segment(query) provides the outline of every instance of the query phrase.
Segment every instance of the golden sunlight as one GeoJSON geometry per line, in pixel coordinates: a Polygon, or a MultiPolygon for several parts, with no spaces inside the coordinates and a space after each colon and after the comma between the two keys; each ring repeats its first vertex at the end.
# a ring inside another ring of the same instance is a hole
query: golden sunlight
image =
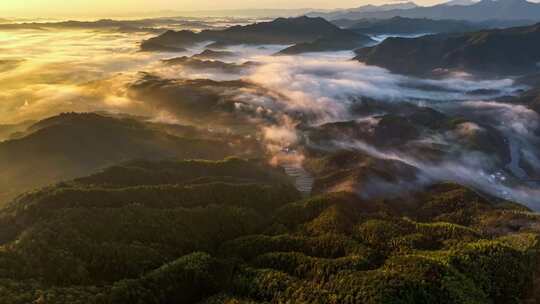
{"type": "MultiPolygon", "coordinates": [[[[298,0],[294,1],[284,0],[219,0],[215,1],[205,0],[200,1],[188,0],[95,0],[92,1],[78,0],[65,1],[61,0],[1,0],[0,5],[0,16],[28,16],[32,17],[71,16],[100,17],[123,16],[138,16],[161,11],[182,11],[180,12],[199,10],[210,11],[214,10],[245,9],[293,9],[312,8],[329,9],[355,7],[370,4],[384,4],[388,1],[380,0],[338,0],[334,1],[318,0],[298,0]]],[[[422,5],[429,5],[442,2],[442,0],[420,0],[415,3],[422,5]]],[[[402,1],[393,1],[397,4],[402,1]]]]}

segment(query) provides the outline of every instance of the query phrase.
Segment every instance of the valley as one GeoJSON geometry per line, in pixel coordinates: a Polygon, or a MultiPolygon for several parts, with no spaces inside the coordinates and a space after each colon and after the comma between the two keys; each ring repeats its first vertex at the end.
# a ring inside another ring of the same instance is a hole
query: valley
{"type": "Polygon", "coordinates": [[[199,304],[312,303],[532,303],[537,300],[540,216],[540,23],[539,4],[520,0],[483,1],[419,6],[413,3],[388,4],[281,17],[151,17],[140,19],[119,19],[0,22],[0,281],[0,304],[40,304],[187,303],[199,304]],[[500,6],[516,8],[513,12],[500,10],[500,6]]]}

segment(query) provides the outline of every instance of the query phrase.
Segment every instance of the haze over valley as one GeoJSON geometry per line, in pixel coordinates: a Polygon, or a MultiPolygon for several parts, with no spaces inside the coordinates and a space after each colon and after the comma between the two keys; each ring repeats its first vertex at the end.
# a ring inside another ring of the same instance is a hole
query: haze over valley
{"type": "Polygon", "coordinates": [[[206,10],[181,16],[170,13],[142,18],[101,19],[5,17],[0,25],[0,303],[281,303],[294,298],[298,303],[399,303],[404,296],[416,303],[533,303],[540,300],[536,287],[540,199],[540,4],[523,0],[486,0],[425,4],[406,2],[366,5],[348,9],[240,9],[206,10]]]}

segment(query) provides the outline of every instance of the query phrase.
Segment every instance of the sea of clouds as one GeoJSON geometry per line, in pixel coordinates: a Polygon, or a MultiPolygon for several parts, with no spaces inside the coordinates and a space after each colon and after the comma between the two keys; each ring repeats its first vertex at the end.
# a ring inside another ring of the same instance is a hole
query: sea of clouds
{"type": "MultiPolygon", "coordinates": [[[[353,52],[336,52],[288,56],[273,56],[285,46],[238,46],[228,48],[236,55],[223,61],[233,63],[254,62],[258,63],[235,74],[218,70],[192,69],[164,64],[161,60],[181,56],[190,56],[205,50],[205,45],[201,44],[184,53],[144,53],[139,51],[139,43],[152,35],[147,33],[125,33],[84,29],[59,31],[27,30],[0,31],[0,125],[40,119],[63,112],[74,111],[107,111],[149,116],[152,120],[170,122],[181,121],[173,111],[165,106],[158,108],[129,94],[129,86],[139,78],[141,70],[166,79],[210,79],[218,81],[241,79],[267,89],[272,98],[251,94],[247,91],[230,97],[244,104],[251,104],[275,115],[275,124],[261,124],[260,128],[269,149],[276,154],[286,148],[297,144],[303,135],[297,126],[302,123],[316,126],[325,123],[361,119],[350,111],[350,104],[359,96],[387,102],[402,103],[406,102],[431,107],[441,112],[460,116],[495,127],[505,135],[511,146],[512,162],[505,168],[492,167],[489,155],[472,155],[435,164],[426,163],[402,152],[380,149],[355,140],[328,143],[328,147],[354,149],[378,158],[397,160],[418,168],[422,173],[419,183],[447,180],[458,181],[499,197],[519,201],[540,211],[540,191],[534,182],[514,182],[528,179],[520,165],[520,160],[525,159],[540,172],[539,138],[535,131],[539,128],[540,118],[537,113],[523,106],[493,101],[499,97],[515,95],[526,88],[510,79],[480,80],[466,74],[455,74],[443,79],[422,79],[393,74],[386,70],[351,60],[353,52]],[[511,184],[506,181],[505,175],[512,175],[514,180],[511,184]],[[307,118],[303,122],[297,113],[305,113],[307,118]]],[[[471,124],[464,127],[463,132],[474,130],[477,126],[471,124]]],[[[294,156],[301,162],[302,156],[294,156]]]]}

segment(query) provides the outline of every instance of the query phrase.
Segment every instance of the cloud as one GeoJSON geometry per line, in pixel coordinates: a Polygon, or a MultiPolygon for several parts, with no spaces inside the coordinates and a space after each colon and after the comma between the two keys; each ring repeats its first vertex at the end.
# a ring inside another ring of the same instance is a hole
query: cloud
{"type": "MultiPolygon", "coordinates": [[[[149,116],[155,122],[188,123],[183,103],[194,102],[200,111],[195,113],[210,123],[217,123],[225,114],[230,115],[237,124],[258,134],[275,162],[300,163],[306,158],[301,151],[306,139],[305,128],[316,128],[325,123],[356,120],[364,128],[376,128],[382,114],[394,111],[389,107],[366,117],[350,110],[359,99],[367,98],[376,103],[426,106],[463,121],[449,131],[422,131],[416,143],[447,146],[463,152],[449,155],[437,163],[427,161],[404,149],[384,149],[347,137],[338,143],[326,142],[328,146],[358,150],[380,159],[390,159],[416,167],[422,171],[422,176],[412,183],[405,181],[392,185],[382,185],[389,191],[437,180],[453,180],[504,198],[514,199],[540,209],[539,192],[521,179],[540,171],[540,142],[537,133],[540,126],[540,116],[524,106],[493,102],[494,98],[515,94],[525,87],[515,84],[512,79],[478,80],[464,74],[456,74],[450,78],[434,80],[420,79],[393,74],[384,69],[353,61],[351,52],[320,53],[297,56],[271,56],[286,46],[235,46],[227,49],[236,55],[223,61],[238,64],[253,60],[259,64],[236,72],[165,65],[160,60],[199,53],[207,47],[203,43],[185,53],[138,53],[138,43],[148,35],[141,33],[122,33],[79,30],[75,31],[16,31],[3,42],[0,64],[0,123],[10,123],[31,119],[37,119],[67,111],[110,111],[149,116]],[[493,127],[502,134],[509,148],[511,161],[506,168],[500,168],[489,153],[469,150],[460,139],[490,131],[493,127]],[[162,94],[134,94],[133,84],[142,84],[140,70],[159,79],[146,84],[162,94]],[[198,105],[201,96],[207,96],[213,103],[198,105]]],[[[381,181],[375,181],[371,188],[380,192],[381,181]]]]}
{"type": "Polygon", "coordinates": [[[516,86],[512,80],[508,79],[479,81],[460,77],[438,80],[429,80],[419,79],[393,74],[384,69],[349,60],[352,55],[348,52],[340,52],[301,56],[267,56],[257,58],[263,64],[249,75],[247,79],[287,96],[288,100],[284,101],[289,109],[317,113],[328,121],[350,119],[348,107],[352,99],[362,96],[380,100],[399,102],[413,102],[418,104],[427,103],[457,101],[464,101],[472,99],[488,99],[515,93],[520,87],[516,86]],[[477,92],[483,90],[475,96],[471,98],[471,92],[477,92]]]}
{"type": "Polygon", "coordinates": [[[439,107],[448,112],[465,112],[466,116],[487,122],[514,133],[517,135],[530,136],[540,125],[540,116],[534,111],[522,105],[517,105],[499,102],[478,100],[462,102],[456,105],[446,105],[439,107]]]}
{"type": "MultiPolygon", "coordinates": [[[[431,107],[453,117],[464,119],[452,132],[459,136],[453,138],[450,133],[423,134],[417,142],[424,145],[431,144],[453,147],[460,153],[446,154],[440,162],[432,163],[408,154],[402,150],[388,151],[350,139],[355,148],[376,158],[402,162],[421,170],[422,174],[415,182],[404,181],[391,185],[384,185],[376,181],[361,191],[375,191],[376,185],[395,191],[437,181],[455,181],[502,198],[515,200],[540,209],[540,202],[536,199],[538,192],[534,187],[519,183],[521,160],[526,160],[535,169],[539,164],[537,156],[537,138],[534,132],[540,120],[537,114],[523,106],[486,101],[497,97],[515,94],[522,88],[509,79],[489,80],[476,80],[467,75],[457,75],[453,78],[436,80],[418,79],[392,74],[385,70],[348,60],[347,52],[288,57],[284,56],[277,57],[257,54],[249,55],[249,47],[244,47],[245,57],[262,63],[238,77],[268,90],[262,91],[247,88],[231,91],[228,98],[236,101],[235,110],[253,115],[261,112],[275,120],[258,121],[267,149],[273,156],[273,161],[279,163],[301,162],[306,157],[296,150],[304,135],[299,125],[317,126],[324,123],[351,120],[362,121],[374,126],[379,122],[380,118],[372,116],[365,117],[354,114],[349,107],[361,96],[382,102],[398,104],[408,103],[431,107]],[[465,139],[459,141],[459,137],[474,137],[479,133],[486,132],[485,126],[500,130],[511,150],[508,168],[500,167],[494,156],[487,155],[485,151],[470,150],[466,145],[471,144],[465,139]]],[[[213,74],[214,79],[223,80],[222,75],[213,74]]],[[[182,75],[188,77],[196,74],[182,75]]]]}
{"type": "Polygon", "coordinates": [[[521,168],[524,163],[533,168],[533,172],[538,172],[540,168],[540,139],[537,134],[540,127],[540,115],[534,111],[522,105],[509,104],[505,103],[489,101],[470,101],[457,104],[447,104],[439,107],[442,111],[463,117],[489,125],[499,130],[505,136],[510,148],[511,161],[508,165],[508,169],[513,172],[516,176],[524,180],[529,178],[527,172],[521,168]]]}
{"type": "Polygon", "coordinates": [[[18,65],[0,74],[0,122],[9,123],[30,119],[38,119],[65,111],[88,111],[106,109],[125,109],[128,101],[122,99],[123,95],[120,89],[121,82],[129,78],[118,76],[133,73],[152,64],[164,55],[137,53],[137,43],[142,35],[132,35],[112,33],[100,33],[82,30],[78,31],[43,32],[31,31],[12,32],[3,44],[2,57],[4,61],[18,60],[18,65]],[[113,85],[108,81],[113,79],[117,82],[113,85]],[[99,81],[103,84],[98,87],[99,81]]]}
{"type": "Polygon", "coordinates": [[[506,173],[496,168],[491,167],[491,161],[489,156],[478,153],[470,153],[459,158],[436,163],[431,163],[424,161],[420,161],[413,156],[396,151],[384,151],[360,141],[353,141],[346,142],[338,141],[332,143],[336,148],[343,149],[352,149],[360,151],[376,158],[397,161],[407,164],[420,170],[421,174],[416,181],[405,181],[392,185],[386,185],[378,183],[375,181],[366,187],[372,186],[377,187],[391,187],[391,189],[403,189],[402,185],[409,189],[422,186],[429,183],[450,181],[471,187],[489,195],[522,203],[535,210],[540,210],[540,189],[535,185],[528,185],[524,183],[516,183],[510,179],[506,173]]]}
{"type": "Polygon", "coordinates": [[[283,149],[297,144],[298,140],[298,136],[295,130],[295,123],[291,119],[286,116],[283,116],[279,124],[275,125],[271,125],[262,127],[264,139],[268,144],[268,150],[274,153],[277,153],[283,150],[283,149]]]}

